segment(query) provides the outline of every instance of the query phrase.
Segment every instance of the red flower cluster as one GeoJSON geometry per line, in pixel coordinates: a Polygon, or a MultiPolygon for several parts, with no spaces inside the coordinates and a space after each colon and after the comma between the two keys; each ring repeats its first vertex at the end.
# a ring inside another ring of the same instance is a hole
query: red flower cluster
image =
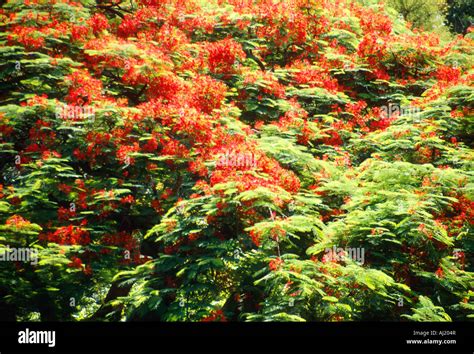
{"type": "Polygon", "coordinates": [[[87,21],[88,25],[92,28],[94,34],[97,34],[104,30],[106,30],[110,28],[110,26],[107,19],[103,14],[97,13],[96,13],[87,21]]]}
{"type": "MultiPolygon", "coordinates": [[[[13,215],[7,219],[5,225],[9,226],[13,226],[16,228],[20,229],[26,227],[31,224],[29,221],[18,215],[13,215]]],[[[1,188],[0,190],[1,192],[1,188]]]]}
{"type": "Polygon", "coordinates": [[[273,259],[269,262],[269,267],[271,271],[275,271],[279,269],[281,269],[280,268],[284,262],[281,258],[277,257],[279,258],[273,259]]]}
{"type": "Polygon", "coordinates": [[[201,322],[226,322],[227,320],[222,310],[215,310],[208,316],[202,319],[201,322]]]}
{"type": "Polygon", "coordinates": [[[237,61],[242,61],[246,56],[242,49],[241,45],[231,38],[228,38],[223,40],[204,44],[204,50],[208,52],[208,66],[211,73],[229,75],[235,73],[234,67],[237,61]]]}
{"type": "Polygon", "coordinates": [[[77,268],[81,269],[83,265],[82,260],[78,257],[74,256],[71,258],[71,262],[68,265],[68,267],[73,268],[77,268]]]}
{"type": "Polygon", "coordinates": [[[62,245],[88,245],[91,241],[90,236],[88,231],[81,228],[73,225],[68,225],[70,226],[59,227],[56,231],[40,235],[40,240],[49,242],[53,242],[62,245]]]}
{"type": "Polygon", "coordinates": [[[78,70],[71,74],[67,76],[66,79],[70,86],[68,95],[65,100],[71,104],[80,106],[88,104],[96,100],[103,98],[102,93],[102,82],[99,80],[94,78],[85,70],[78,70]]]}
{"type": "Polygon", "coordinates": [[[17,26],[12,28],[10,33],[7,38],[9,42],[17,42],[30,49],[37,49],[43,47],[45,43],[44,36],[38,29],[34,27],[17,26]]]}

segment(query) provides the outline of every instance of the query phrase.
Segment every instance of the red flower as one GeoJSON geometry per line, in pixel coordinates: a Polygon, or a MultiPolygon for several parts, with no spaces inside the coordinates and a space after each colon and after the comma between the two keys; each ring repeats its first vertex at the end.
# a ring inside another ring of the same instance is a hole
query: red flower
{"type": "Polygon", "coordinates": [[[74,72],[66,77],[65,80],[69,85],[69,93],[66,98],[67,102],[73,105],[82,106],[90,103],[102,97],[102,82],[99,80],[94,78],[90,75],[88,71],[82,69],[74,72]]]}
{"type": "Polygon", "coordinates": [[[436,72],[435,77],[440,81],[448,83],[454,83],[458,81],[461,75],[461,69],[459,68],[454,68],[450,66],[440,66],[436,72]]]}
{"type": "Polygon", "coordinates": [[[158,213],[163,213],[164,209],[162,208],[161,203],[159,200],[155,199],[151,201],[151,207],[158,213]]]}
{"type": "Polygon", "coordinates": [[[40,240],[57,243],[63,245],[86,245],[90,243],[90,239],[89,232],[83,229],[72,225],[68,225],[70,226],[59,227],[55,232],[43,234],[40,235],[40,240]]]}
{"type": "Polygon", "coordinates": [[[42,33],[35,27],[27,27],[19,25],[20,26],[15,26],[10,29],[10,33],[7,38],[10,43],[15,41],[21,44],[27,48],[34,49],[38,49],[44,47],[45,41],[42,33]]]}
{"type": "Polygon", "coordinates": [[[189,240],[192,241],[197,241],[195,240],[199,239],[200,235],[198,232],[192,232],[194,233],[190,233],[188,236],[189,240]]]}
{"type": "Polygon", "coordinates": [[[75,256],[74,255],[71,259],[71,261],[68,265],[68,267],[73,268],[82,268],[82,260],[79,258],[75,256]]]}
{"type": "Polygon", "coordinates": [[[11,226],[13,226],[20,229],[31,224],[29,221],[18,215],[14,215],[12,216],[6,220],[6,225],[11,226]]]}
{"type": "Polygon", "coordinates": [[[71,31],[71,36],[74,41],[81,41],[85,39],[88,36],[89,32],[89,26],[79,25],[73,25],[71,31]]]}
{"type": "Polygon", "coordinates": [[[215,310],[208,316],[202,319],[201,322],[226,322],[227,320],[222,310],[215,310]]]}
{"type": "Polygon", "coordinates": [[[110,26],[107,19],[103,14],[97,13],[87,21],[90,27],[93,29],[93,33],[96,34],[102,31],[110,28],[110,26]]]}
{"type": "Polygon", "coordinates": [[[284,262],[281,258],[277,257],[279,258],[274,259],[269,262],[269,267],[271,271],[275,271],[279,269],[284,262]]]}
{"type": "Polygon", "coordinates": [[[71,193],[72,189],[72,186],[70,186],[66,184],[61,183],[58,185],[58,189],[62,192],[66,194],[67,194],[71,193]]]}
{"type": "Polygon", "coordinates": [[[61,207],[58,210],[58,220],[66,221],[76,216],[76,212],[73,210],[67,208],[61,207]]]}
{"type": "Polygon", "coordinates": [[[134,195],[128,195],[128,196],[121,198],[120,202],[122,203],[120,204],[132,204],[135,200],[133,196],[134,195]]]}
{"type": "Polygon", "coordinates": [[[118,33],[120,36],[127,37],[131,36],[137,33],[138,30],[140,26],[140,19],[137,18],[128,14],[127,14],[122,21],[118,27],[118,33]]]}
{"type": "Polygon", "coordinates": [[[223,83],[215,80],[207,76],[200,76],[194,79],[192,89],[192,93],[194,97],[193,105],[200,110],[205,113],[209,114],[215,109],[219,109],[226,95],[227,90],[227,86],[223,83]]]}
{"type": "Polygon", "coordinates": [[[342,145],[343,142],[338,132],[333,130],[334,131],[330,131],[329,134],[330,136],[323,139],[323,143],[327,145],[335,146],[339,146],[342,145]]]}
{"type": "Polygon", "coordinates": [[[149,140],[148,140],[146,144],[142,147],[143,151],[148,152],[153,152],[157,150],[158,146],[159,146],[157,141],[155,137],[153,137],[149,140]]]}
{"type": "Polygon", "coordinates": [[[133,165],[135,161],[135,159],[129,156],[130,153],[139,151],[139,146],[137,142],[136,142],[131,145],[121,145],[118,149],[116,154],[118,159],[124,164],[127,165],[133,165]]]}
{"type": "Polygon", "coordinates": [[[233,73],[236,71],[233,67],[237,59],[238,60],[243,60],[246,56],[242,49],[241,45],[231,38],[228,38],[223,40],[215,42],[207,43],[206,48],[209,54],[208,59],[209,70],[214,73],[224,74],[228,75],[233,73]]]}
{"type": "Polygon", "coordinates": [[[85,274],[89,276],[92,275],[93,271],[91,266],[89,264],[87,265],[86,265],[83,271],[84,273],[85,274]]]}
{"type": "Polygon", "coordinates": [[[440,266],[435,273],[435,276],[439,278],[444,278],[444,273],[442,268],[440,266]]]}

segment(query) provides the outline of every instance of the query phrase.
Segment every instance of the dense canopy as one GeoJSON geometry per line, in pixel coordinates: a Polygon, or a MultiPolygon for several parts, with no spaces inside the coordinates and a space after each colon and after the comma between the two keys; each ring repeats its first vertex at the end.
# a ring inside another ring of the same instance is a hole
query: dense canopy
{"type": "Polygon", "coordinates": [[[447,321],[474,318],[474,93],[473,84],[474,32],[455,36],[448,42],[431,32],[414,29],[395,13],[372,1],[338,0],[129,0],[23,0],[8,0],[0,11],[0,250],[7,253],[19,247],[37,251],[37,262],[0,262],[0,318],[14,320],[314,321],[383,320],[447,321]]]}

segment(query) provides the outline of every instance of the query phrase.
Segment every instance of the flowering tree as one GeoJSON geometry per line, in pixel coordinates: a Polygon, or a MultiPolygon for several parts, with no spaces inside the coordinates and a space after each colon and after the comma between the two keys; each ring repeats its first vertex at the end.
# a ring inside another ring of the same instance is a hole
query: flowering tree
{"type": "Polygon", "coordinates": [[[216,0],[207,2],[174,0],[102,1],[8,0],[0,13],[2,45],[0,127],[0,253],[22,246],[36,251],[37,262],[0,262],[0,317],[15,320],[56,320],[275,321],[409,320],[422,321],[465,320],[474,316],[474,197],[473,32],[445,44],[435,34],[409,29],[403,21],[386,13],[382,5],[363,5],[355,1],[330,0],[258,1],[216,0]]]}

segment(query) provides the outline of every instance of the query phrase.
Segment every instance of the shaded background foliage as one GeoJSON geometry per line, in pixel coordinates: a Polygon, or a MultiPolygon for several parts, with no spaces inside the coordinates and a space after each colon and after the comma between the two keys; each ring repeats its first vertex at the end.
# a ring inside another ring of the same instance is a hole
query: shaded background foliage
{"type": "Polygon", "coordinates": [[[467,29],[474,24],[474,2],[471,0],[448,0],[448,12],[446,16],[447,21],[450,27],[454,32],[459,33],[466,33],[467,29]]]}

